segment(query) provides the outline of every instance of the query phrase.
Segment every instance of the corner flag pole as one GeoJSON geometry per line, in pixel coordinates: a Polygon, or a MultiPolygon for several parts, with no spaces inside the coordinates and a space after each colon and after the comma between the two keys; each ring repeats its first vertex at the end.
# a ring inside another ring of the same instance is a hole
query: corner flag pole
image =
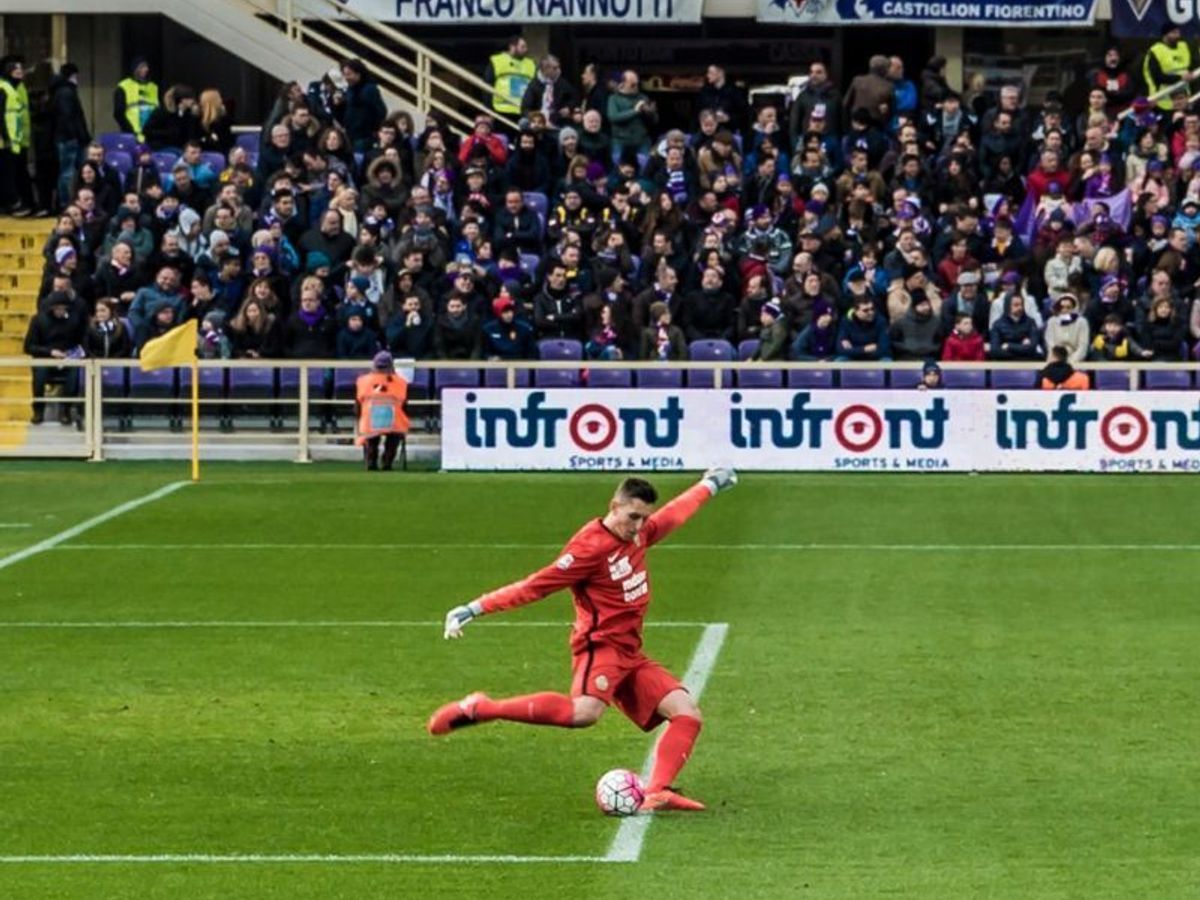
{"type": "Polygon", "coordinates": [[[193,355],[191,366],[192,370],[191,387],[191,431],[192,435],[191,454],[191,481],[196,482],[200,481],[199,454],[199,372],[198,359],[193,355]]]}

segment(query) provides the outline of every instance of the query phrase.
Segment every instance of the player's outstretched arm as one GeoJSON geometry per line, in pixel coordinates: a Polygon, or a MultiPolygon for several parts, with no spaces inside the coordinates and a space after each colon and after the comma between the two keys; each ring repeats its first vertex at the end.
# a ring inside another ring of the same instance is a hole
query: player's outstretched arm
{"type": "Polygon", "coordinates": [[[467,604],[453,608],[445,616],[444,639],[461,638],[463,627],[477,617],[516,608],[534,602],[571,585],[585,578],[594,561],[572,553],[573,547],[569,544],[563,554],[554,562],[524,579],[505,586],[482,596],[467,604]]]}
{"type": "Polygon", "coordinates": [[[647,523],[646,541],[649,546],[659,542],[694,515],[702,505],[718,493],[737,485],[738,476],[734,470],[725,468],[713,468],[706,471],[698,483],[670,501],[651,517],[647,523]]]}

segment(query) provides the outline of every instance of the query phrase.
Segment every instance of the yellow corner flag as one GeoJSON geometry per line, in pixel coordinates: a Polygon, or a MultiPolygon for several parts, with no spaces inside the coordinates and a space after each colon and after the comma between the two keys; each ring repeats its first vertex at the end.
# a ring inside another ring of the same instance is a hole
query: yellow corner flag
{"type": "Polygon", "coordinates": [[[162,336],[148,341],[143,345],[139,358],[142,371],[149,371],[167,367],[188,365],[191,369],[191,429],[192,437],[191,472],[193,481],[199,481],[199,371],[197,354],[198,322],[194,319],[190,319],[183,324],[172,329],[162,336]]]}
{"type": "Polygon", "coordinates": [[[196,359],[196,349],[198,334],[198,324],[196,319],[190,319],[183,324],[176,327],[159,337],[147,341],[142,348],[139,356],[141,371],[149,371],[170,366],[191,365],[196,359]]]}

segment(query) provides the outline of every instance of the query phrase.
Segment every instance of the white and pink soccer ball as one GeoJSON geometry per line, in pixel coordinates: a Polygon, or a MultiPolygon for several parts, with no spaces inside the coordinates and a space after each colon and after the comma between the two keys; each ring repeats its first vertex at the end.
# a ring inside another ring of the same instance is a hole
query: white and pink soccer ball
{"type": "Polygon", "coordinates": [[[606,815],[622,817],[635,815],[640,809],[645,798],[645,790],[641,780],[637,773],[624,769],[614,769],[604,774],[597,783],[595,791],[595,798],[597,805],[606,815]]]}

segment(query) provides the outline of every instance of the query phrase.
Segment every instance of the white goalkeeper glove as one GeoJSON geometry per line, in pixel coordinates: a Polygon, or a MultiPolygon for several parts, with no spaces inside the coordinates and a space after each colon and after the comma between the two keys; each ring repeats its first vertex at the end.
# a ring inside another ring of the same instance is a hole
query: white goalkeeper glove
{"type": "Polygon", "coordinates": [[[452,609],[446,614],[444,626],[444,639],[456,639],[461,637],[463,627],[475,617],[482,615],[482,607],[478,601],[473,601],[469,604],[458,606],[452,609]]]}
{"type": "Polygon", "coordinates": [[[734,487],[738,481],[738,475],[733,469],[717,467],[708,469],[702,477],[701,482],[714,496],[720,492],[734,487]]]}

